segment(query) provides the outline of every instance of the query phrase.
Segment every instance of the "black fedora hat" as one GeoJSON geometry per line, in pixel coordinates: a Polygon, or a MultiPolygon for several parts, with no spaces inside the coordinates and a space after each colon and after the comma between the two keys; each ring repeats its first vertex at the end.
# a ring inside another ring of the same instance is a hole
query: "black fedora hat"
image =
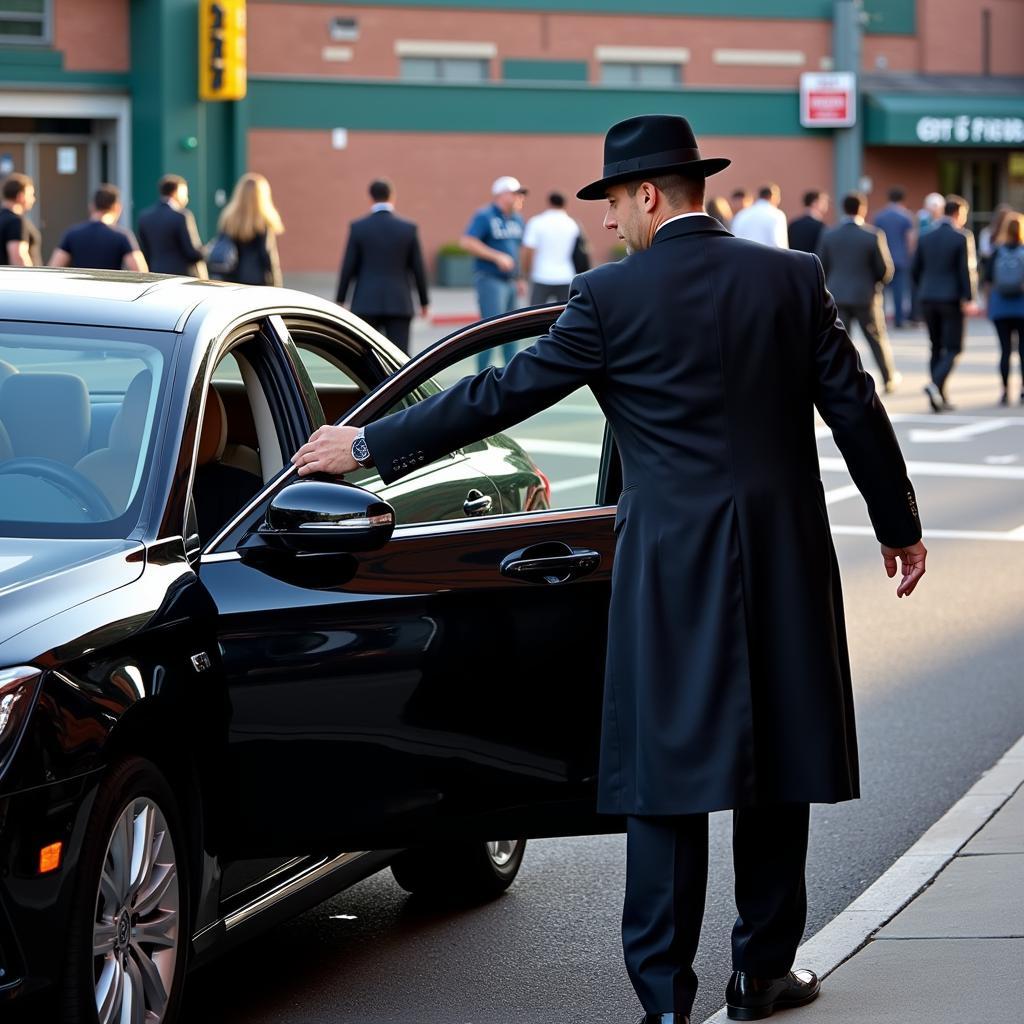
{"type": "Polygon", "coordinates": [[[586,186],[577,193],[578,198],[584,200],[603,200],[608,186],[659,174],[676,173],[705,177],[723,170],[732,162],[723,158],[702,159],[691,127],[687,119],[681,116],[653,114],[633,117],[614,124],[607,132],[604,145],[604,168],[602,178],[586,186]]]}

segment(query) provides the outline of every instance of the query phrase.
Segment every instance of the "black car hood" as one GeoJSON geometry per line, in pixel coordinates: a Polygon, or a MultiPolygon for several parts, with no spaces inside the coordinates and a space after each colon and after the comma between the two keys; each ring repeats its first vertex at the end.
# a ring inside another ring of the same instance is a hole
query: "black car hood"
{"type": "Polygon", "coordinates": [[[138,542],[115,539],[68,540],[62,539],[0,538],[0,643],[58,613],[130,583],[141,575],[144,565],[144,546],[138,542]]]}

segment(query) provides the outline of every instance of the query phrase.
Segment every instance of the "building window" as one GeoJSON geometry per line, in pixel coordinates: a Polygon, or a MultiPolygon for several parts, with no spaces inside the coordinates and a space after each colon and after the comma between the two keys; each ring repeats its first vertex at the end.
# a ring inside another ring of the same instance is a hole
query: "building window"
{"type": "Polygon", "coordinates": [[[680,65],[659,63],[621,62],[603,62],[601,66],[601,84],[624,87],[635,87],[670,88],[682,85],[682,69],[680,65]]]}
{"type": "Polygon", "coordinates": [[[331,19],[329,28],[330,40],[337,42],[350,42],[358,40],[359,36],[358,20],[353,17],[338,16],[331,19]]]}
{"type": "Polygon", "coordinates": [[[400,78],[410,80],[461,83],[476,83],[489,81],[491,75],[491,64],[498,54],[496,44],[459,41],[427,40],[396,40],[395,52],[400,64],[400,78]]]}
{"type": "Polygon", "coordinates": [[[683,69],[690,59],[690,50],[682,47],[597,46],[594,55],[600,69],[600,80],[602,84],[617,87],[675,88],[683,83],[683,69]]]}
{"type": "Polygon", "coordinates": [[[49,41],[50,33],[50,16],[51,0],[0,0],[0,43],[16,42],[44,43],[49,41]]]}
{"type": "Polygon", "coordinates": [[[406,79],[452,82],[483,82],[489,79],[489,63],[486,59],[459,58],[404,57],[401,60],[401,78],[406,79]]]}

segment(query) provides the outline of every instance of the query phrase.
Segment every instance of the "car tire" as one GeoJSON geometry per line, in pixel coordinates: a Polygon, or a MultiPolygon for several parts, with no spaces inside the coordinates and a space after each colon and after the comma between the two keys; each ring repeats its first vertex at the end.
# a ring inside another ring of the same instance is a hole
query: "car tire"
{"type": "Polygon", "coordinates": [[[130,1005],[136,1012],[123,1018],[170,1024],[177,1018],[185,975],[191,923],[188,851],[175,797],[160,771],[150,762],[133,756],[113,764],[100,786],[84,838],[68,936],[62,1021],[66,1024],[112,1024],[122,1019],[122,1010],[130,1005]]]}
{"type": "Polygon", "coordinates": [[[514,881],[521,867],[526,845],[525,838],[496,842],[477,842],[407,850],[392,862],[391,869],[397,883],[407,892],[433,900],[457,904],[489,901],[501,895],[514,881]]]}

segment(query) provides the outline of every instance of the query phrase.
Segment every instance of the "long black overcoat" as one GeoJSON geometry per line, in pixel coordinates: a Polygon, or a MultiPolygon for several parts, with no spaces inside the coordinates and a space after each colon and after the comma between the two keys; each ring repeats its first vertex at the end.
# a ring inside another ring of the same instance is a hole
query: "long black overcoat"
{"type": "Polygon", "coordinates": [[[590,386],[608,417],[621,457],[625,484],[618,506],[599,783],[600,811],[642,815],[686,814],[774,801],[833,802],[858,796],[856,736],[839,573],[831,538],[813,431],[815,406],[829,425],[868,507],[879,541],[898,548],[921,538],[914,493],[890,422],[840,320],[816,257],[738,239],[703,215],[677,219],[659,230],[652,247],[575,279],[569,305],[548,334],[500,368],[463,380],[445,392],[366,428],[367,442],[385,481],[401,476],[410,451],[435,458],[532,415],[583,385],[590,386]]]}

